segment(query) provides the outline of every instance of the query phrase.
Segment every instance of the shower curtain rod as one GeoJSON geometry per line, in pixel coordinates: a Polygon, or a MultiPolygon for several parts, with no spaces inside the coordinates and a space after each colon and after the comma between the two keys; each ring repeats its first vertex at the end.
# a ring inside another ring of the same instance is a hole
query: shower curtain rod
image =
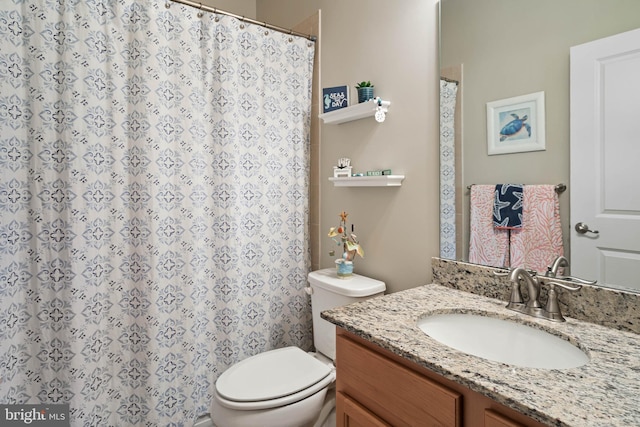
{"type": "Polygon", "coordinates": [[[451,83],[459,84],[459,81],[445,77],[441,76],[440,79],[445,81],[451,83]]]}
{"type": "Polygon", "coordinates": [[[317,38],[314,35],[301,33],[293,30],[280,27],[265,22],[261,22],[225,11],[204,5],[202,3],[188,0],[167,0],[166,7],[170,8],[170,2],[178,3],[197,8],[197,9],[205,11],[233,17],[245,22],[258,25],[272,30],[288,34],[306,38],[311,41],[315,42],[317,38]]]}
{"type": "MultiPolygon", "coordinates": [[[[561,193],[565,191],[567,187],[565,184],[561,183],[555,186],[555,190],[557,193],[561,193]]],[[[472,184],[467,186],[467,189],[471,189],[472,186],[477,184],[472,184]]]]}

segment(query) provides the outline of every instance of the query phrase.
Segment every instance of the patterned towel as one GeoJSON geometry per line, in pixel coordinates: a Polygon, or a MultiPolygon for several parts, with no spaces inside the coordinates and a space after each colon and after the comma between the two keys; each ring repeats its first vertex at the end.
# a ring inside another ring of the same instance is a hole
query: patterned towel
{"type": "Polygon", "coordinates": [[[523,185],[519,184],[497,184],[495,187],[495,197],[493,211],[493,223],[495,228],[511,230],[516,229],[521,229],[523,224],[523,185]]]}
{"type": "Polygon", "coordinates": [[[523,212],[526,219],[521,230],[513,230],[510,234],[510,258],[512,267],[520,266],[542,273],[546,272],[547,268],[557,256],[563,255],[563,246],[560,216],[559,198],[554,185],[524,185],[523,212]]]}
{"type": "Polygon", "coordinates": [[[494,185],[472,185],[470,195],[470,228],[469,261],[474,263],[497,267],[509,267],[509,231],[497,229],[493,226],[492,218],[492,214],[494,203],[494,185]]]}

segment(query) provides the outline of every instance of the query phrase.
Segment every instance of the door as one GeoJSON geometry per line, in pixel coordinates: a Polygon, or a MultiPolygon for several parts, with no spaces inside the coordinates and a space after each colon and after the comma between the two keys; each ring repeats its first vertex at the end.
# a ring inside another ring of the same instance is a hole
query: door
{"type": "Polygon", "coordinates": [[[597,279],[599,285],[618,288],[640,290],[640,54],[640,29],[638,29],[571,48],[571,85],[570,104],[571,112],[570,133],[571,233],[570,238],[572,275],[587,279],[597,279]]]}

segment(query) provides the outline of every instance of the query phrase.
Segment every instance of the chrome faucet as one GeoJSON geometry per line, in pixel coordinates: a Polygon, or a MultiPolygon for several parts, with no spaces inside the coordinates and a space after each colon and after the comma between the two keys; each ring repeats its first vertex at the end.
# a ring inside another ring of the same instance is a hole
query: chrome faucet
{"type": "Polygon", "coordinates": [[[569,276],[564,276],[558,277],[557,272],[560,267],[569,267],[568,261],[565,257],[561,256],[555,259],[549,268],[545,276],[540,276],[534,271],[530,271],[520,267],[510,270],[509,275],[509,279],[512,283],[510,300],[506,307],[509,309],[536,317],[561,322],[565,321],[560,310],[556,286],[572,291],[580,290],[583,284],[592,285],[597,281],[589,281],[569,276]],[[545,308],[543,308],[539,300],[540,294],[540,288],[543,283],[549,287],[545,308]],[[528,300],[525,305],[521,292],[520,287],[521,282],[525,282],[527,286],[528,296],[528,300]]]}

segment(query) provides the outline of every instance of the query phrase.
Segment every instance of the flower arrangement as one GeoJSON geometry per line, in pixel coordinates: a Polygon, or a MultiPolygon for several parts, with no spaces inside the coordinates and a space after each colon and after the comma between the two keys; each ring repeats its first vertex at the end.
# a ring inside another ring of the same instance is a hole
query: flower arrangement
{"type": "MultiPolygon", "coordinates": [[[[349,278],[353,271],[353,261],[356,255],[364,258],[364,251],[358,240],[356,235],[354,233],[354,224],[351,225],[351,233],[348,233],[347,228],[347,221],[348,213],[343,211],[339,214],[340,222],[339,226],[330,228],[328,235],[338,246],[342,246],[342,256],[335,261],[339,277],[344,278],[349,278]]],[[[335,250],[330,251],[330,255],[335,256],[335,250]]]]}

